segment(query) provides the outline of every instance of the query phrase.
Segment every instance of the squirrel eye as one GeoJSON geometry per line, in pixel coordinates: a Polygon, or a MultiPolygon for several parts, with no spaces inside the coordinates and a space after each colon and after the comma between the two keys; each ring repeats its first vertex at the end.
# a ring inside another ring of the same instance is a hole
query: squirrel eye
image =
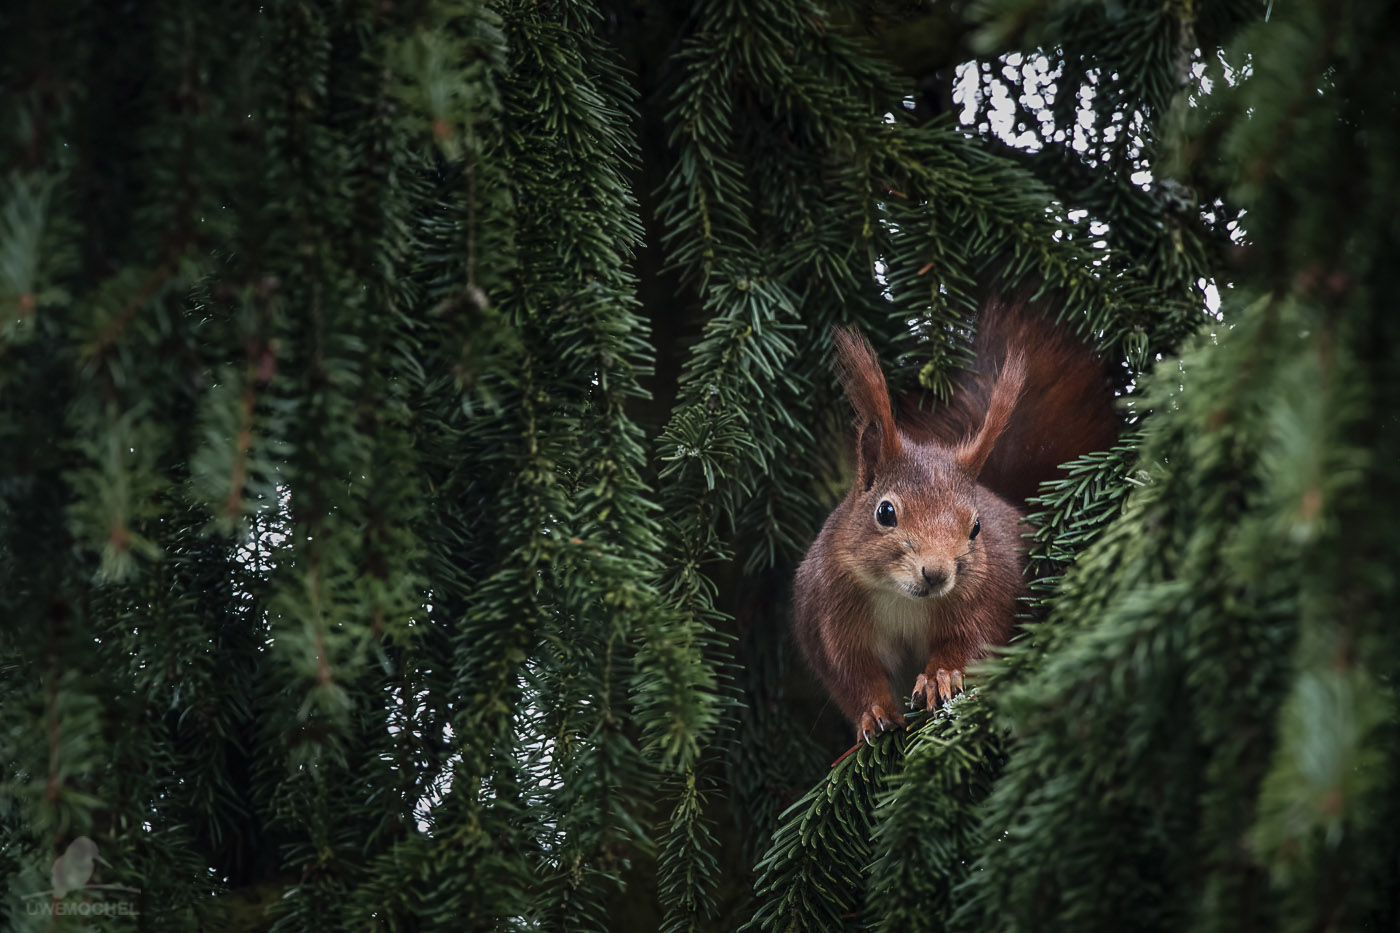
{"type": "Polygon", "coordinates": [[[980,519],[975,519],[970,533],[969,540],[975,539],[978,535],[980,531],[980,519]]]}
{"type": "Polygon", "coordinates": [[[888,527],[893,527],[897,525],[897,518],[895,509],[892,503],[887,500],[882,500],[879,504],[876,511],[876,520],[880,525],[888,527]]]}

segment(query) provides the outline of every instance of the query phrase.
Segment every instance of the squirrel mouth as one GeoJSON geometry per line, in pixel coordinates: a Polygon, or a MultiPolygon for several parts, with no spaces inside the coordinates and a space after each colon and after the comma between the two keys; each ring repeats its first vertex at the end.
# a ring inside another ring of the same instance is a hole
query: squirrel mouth
{"type": "Polygon", "coordinates": [[[909,597],[919,600],[943,597],[953,588],[952,581],[948,581],[936,588],[930,586],[926,584],[904,584],[903,589],[909,597]]]}

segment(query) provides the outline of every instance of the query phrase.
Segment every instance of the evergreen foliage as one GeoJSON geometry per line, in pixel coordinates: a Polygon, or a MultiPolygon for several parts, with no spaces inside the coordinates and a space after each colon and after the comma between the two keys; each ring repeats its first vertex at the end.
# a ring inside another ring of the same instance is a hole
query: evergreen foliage
{"type": "Polygon", "coordinates": [[[1385,5],[990,0],[973,5],[791,0],[634,4],[547,0],[115,5],[68,0],[0,8],[0,905],[4,929],[296,930],[1393,929],[1400,920],[1400,768],[1394,512],[1400,500],[1395,282],[1400,21],[1385,5]],[[1020,632],[963,697],[831,765],[851,738],[786,644],[790,573],[843,488],[846,408],[829,367],[831,325],[854,324],[872,336],[896,387],[945,398],[968,354],[978,300],[992,286],[1034,297],[1114,363],[1125,424],[1118,446],[1084,456],[1042,487],[1030,520],[1033,583],[1020,632]],[[54,862],[84,835],[99,847],[92,889],[55,892],[54,862]]]}

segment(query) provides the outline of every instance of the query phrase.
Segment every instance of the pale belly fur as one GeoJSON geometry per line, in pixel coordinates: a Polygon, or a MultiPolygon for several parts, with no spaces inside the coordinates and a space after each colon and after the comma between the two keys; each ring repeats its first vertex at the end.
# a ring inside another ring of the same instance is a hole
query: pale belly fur
{"type": "Polygon", "coordinates": [[[915,599],[898,594],[878,592],[871,597],[870,604],[874,621],[873,644],[876,653],[891,679],[893,692],[899,697],[904,697],[912,687],[915,677],[923,671],[929,657],[930,634],[936,610],[936,601],[927,599],[915,599]]]}

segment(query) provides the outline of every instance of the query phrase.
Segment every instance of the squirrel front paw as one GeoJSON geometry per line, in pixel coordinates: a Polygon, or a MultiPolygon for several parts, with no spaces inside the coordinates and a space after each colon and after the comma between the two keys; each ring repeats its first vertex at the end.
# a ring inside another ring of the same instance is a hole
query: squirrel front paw
{"type": "Polygon", "coordinates": [[[924,673],[919,674],[911,694],[911,704],[914,709],[933,711],[963,691],[963,672],[959,670],[949,670],[938,668],[933,678],[924,673]]]}
{"type": "Polygon", "coordinates": [[[874,704],[862,714],[858,737],[873,747],[876,736],[883,732],[904,724],[904,717],[900,712],[894,712],[891,716],[880,704],[874,704]]]}

